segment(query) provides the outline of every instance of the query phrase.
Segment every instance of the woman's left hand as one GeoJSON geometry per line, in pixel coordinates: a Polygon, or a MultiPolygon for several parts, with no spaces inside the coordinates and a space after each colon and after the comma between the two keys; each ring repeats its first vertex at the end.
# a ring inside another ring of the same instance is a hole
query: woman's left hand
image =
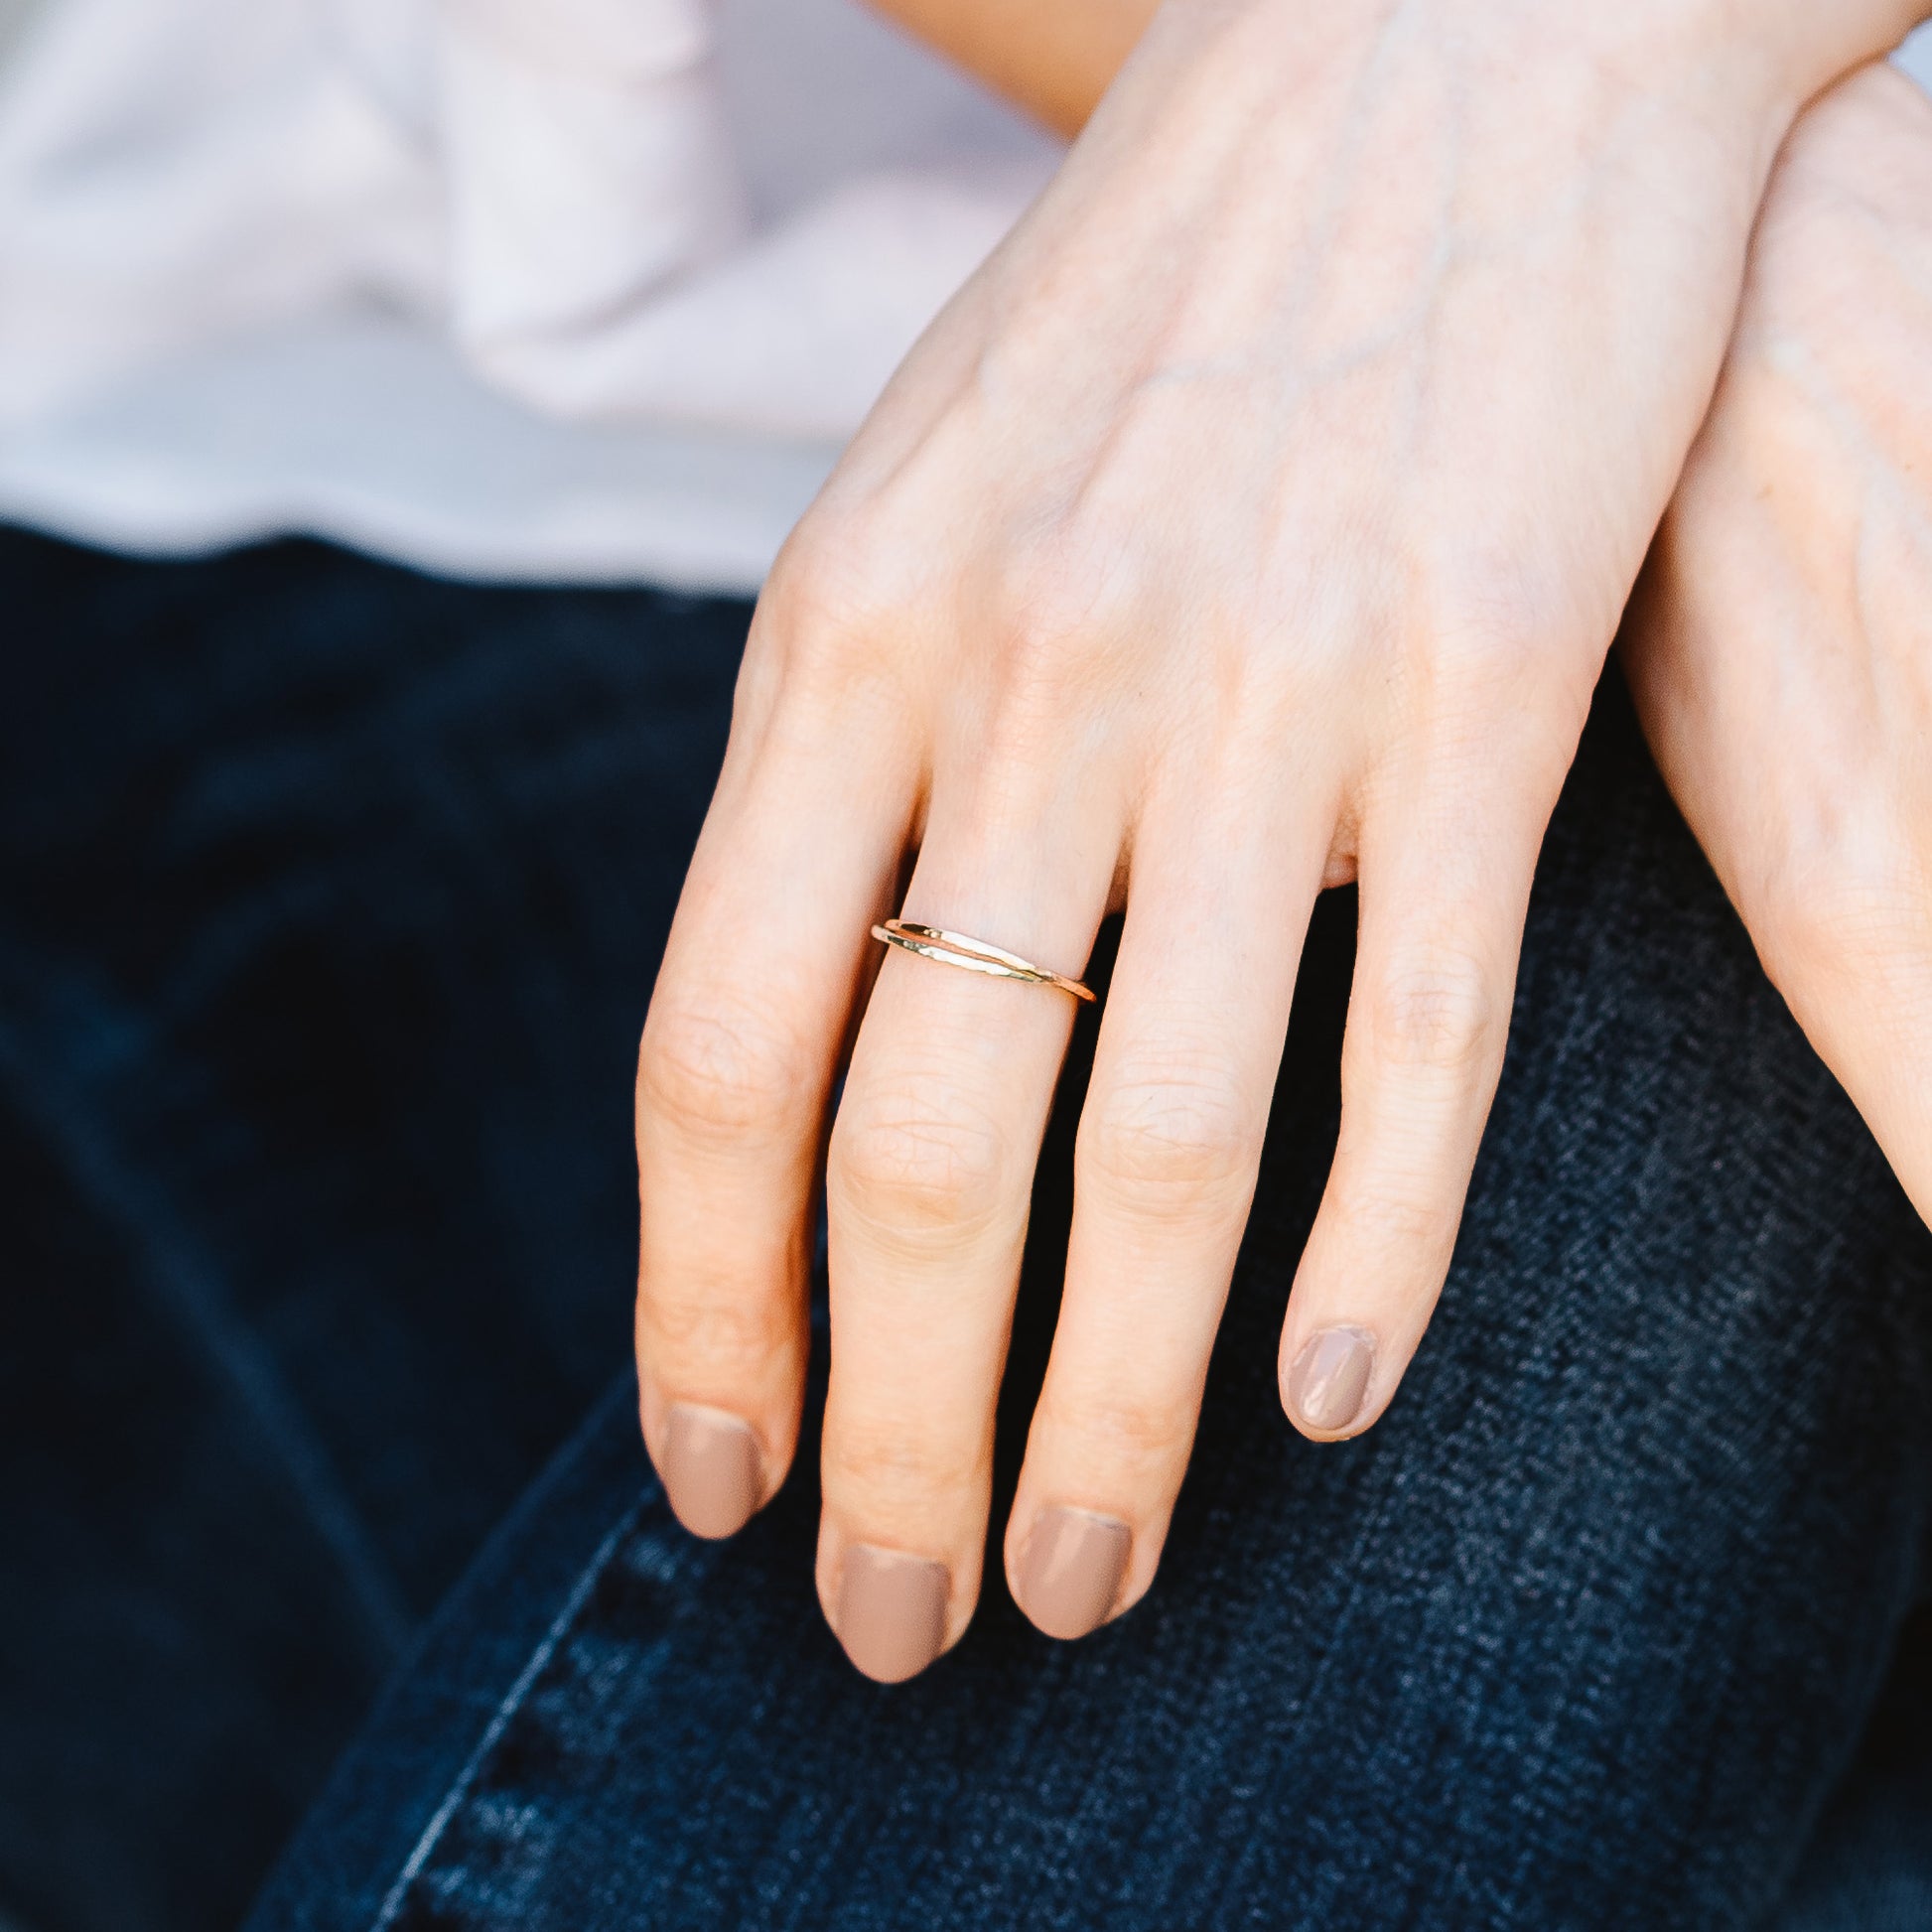
{"type": "Polygon", "coordinates": [[[1809,112],[1787,145],[1758,228],[1743,310],[1717,400],[1693,454],[1625,631],[1624,658],[1653,749],[1680,805],[1745,921],[1765,965],[1817,1048],[1862,1110],[1922,1215],[1932,1216],[1932,102],[1897,72],[1874,67],[1847,81],[1809,112]]]}
{"type": "Polygon", "coordinates": [[[1080,1132],[1065,1297],[1007,1538],[1020,1602],[1050,1633],[1074,1636],[1132,1603],[1150,1585],[1188,1454],[1211,1342],[1253,1190],[1307,914],[1323,882],[1362,882],[1339,1147],[1285,1319],[1284,1401],[1302,1429],[1329,1440],[1368,1428],[1388,1405],[1431,1314],[1500,1065],[1533,862],[1617,620],[1712,393],[1769,165],[1800,104],[1903,19],[1897,0],[1638,0],[1607,11],[1533,0],[1170,0],[1053,186],[911,354],[772,573],[752,630],[724,771],[679,909],[641,1044],[637,1123],[643,1216],[637,1333],[644,1432],[685,1520],[724,1533],[772,1493],[798,1442],[813,1183],[842,1043],[863,1009],[827,1162],[833,1356],[822,1450],[821,1599],[850,1654],[876,1677],[907,1677],[962,1634],[978,1594],[991,1488],[993,1420],[1039,1141],[1071,1023],[1065,998],[892,953],[867,998],[871,923],[894,910],[909,853],[904,912],[1077,972],[1110,905],[1128,912],[1080,1132]]]}

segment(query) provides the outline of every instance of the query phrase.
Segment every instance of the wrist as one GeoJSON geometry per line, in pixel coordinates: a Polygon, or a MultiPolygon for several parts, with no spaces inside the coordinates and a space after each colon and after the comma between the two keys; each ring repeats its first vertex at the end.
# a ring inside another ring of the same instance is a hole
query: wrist
{"type": "Polygon", "coordinates": [[[1913,29],[1932,16],[1931,0],[1700,0],[1705,12],[1716,15],[1712,30],[1734,41],[1759,38],[1794,114],[1815,96],[1857,69],[1893,51],[1913,29]]]}
{"type": "Polygon", "coordinates": [[[1794,117],[1804,104],[1853,70],[1893,51],[1915,27],[1932,18],[1932,0],[1625,0],[1614,6],[1584,7],[1575,0],[1424,0],[1420,9],[1385,0],[1345,0],[1321,8],[1302,0],[1104,0],[1111,9],[1158,16],[1166,30],[1247,39],[1246,28],[1298,53],[1377,41],[1395,27],[1397,16],[1428,15],[1447,42],[1475,38],[1534,57],[1535,52],[1578,55],[1613,64],[1646,88],[1675,92],[1681,82],[1721,95],[1725,103],[1794,117]]]}

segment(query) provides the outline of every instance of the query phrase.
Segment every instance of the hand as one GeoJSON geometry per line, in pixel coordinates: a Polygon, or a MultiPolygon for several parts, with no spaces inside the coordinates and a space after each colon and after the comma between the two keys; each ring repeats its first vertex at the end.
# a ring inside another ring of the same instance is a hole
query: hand
{"type": "MultiPolygon", "coordinates": [[[[962,1633],[980,1587],[994,1412],[1037,1146],[1072,1016],[1065,997],[892,952],[864,997],[909,852],[905,917],[974,934],[1065,972],[1078,970],[1108,909],[1128,910],[1080,1136],[1064,1304],[1005,1544],[1009,1582],[1042,1629],[1079,1635],[1148,1588],[1188,1452],[1206,1362],[1253,1186],[1305,925],[1317,890],[1360,876],[1360,938],[1336,1160],[1288,1308],[1281,1360],[1288,1413],[1313,1437],[1350,1436],[1382,1414],[1432,1312],[1500,1065],[1530,872],[1615,624],[1711,395],[1771,155],[1818,74],[1796,58],[1809,3],[1743,48],[1733,5],[1652,0],[1612,9],[1425,0],[1399,8],[1191,2],[1165,9],[1051,190],[911,355],[774,571],[753,626],[726,762],[641,1041],[637,1116],[642,1221],[637,1336],[644,1432],[678,1512],[698,1531],[727,1534],[775,1488],[795,1449],[806,1342],[809,1222],[825,1115],[851,1022],[864,1009],[826,1167],[834,1352],[822,1447],[821,1601],[855,1662],[880,1679],[909,1676],[962,1633]]],[[[1828,10],[1835,59],[1856,13],[1877,43],[1894,23],[1851,6],[1828,10]]]]}
{"type": "Polygon", "coordinates": [[[1880,67],[1844,83],[1803,118],[1776,172],[1753,252],[1745,301],[1718,397],[1667,521],[1626,634],[1625,661],[1658,762],[1799,1023],[1858,1104],[1921,1213],[1932,1217],[1932,106],[1912,83],[1880,67]]]}

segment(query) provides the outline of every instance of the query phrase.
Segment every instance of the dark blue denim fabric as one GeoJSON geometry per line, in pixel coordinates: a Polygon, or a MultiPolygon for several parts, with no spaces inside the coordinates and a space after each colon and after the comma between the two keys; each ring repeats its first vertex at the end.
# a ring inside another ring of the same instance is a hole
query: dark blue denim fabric
{"type": "MultiPolygon", "coordinates": [[[[812,1596],[815,1491],[809,1450],[777,1503],[731,1545],[701,1545],[677,1529],[635,1449],[631,1388],[622,1383],[458,1592],[260,1900],[251,1932],[963,1932],[984,1927],[1412,1932],[1900,1928],[1932,1925],[1931,1734],[1922,1679],[1884,1673],[1916,1599],[1932,1500],[1932,1286],[1926,1237],[1847,1102],[1806,1047],[1661,789],[1612,677],[1553,830],[1531,919],[1512,1049],[1443,1309],[1389,1420],[1358,1444],[1315,1448],[1285,1427],[1274,1390],[1275,1333],[1335,1136],[1338,1046],[1352,947],[1352,897],[1337,894],[1317,915],[1254,1216],[1211,1379],[1198,1449],[1152,1597],[1105,1633],[1068,1647],[1031,1631],[997,1580],[959,1650],[907,1687],[874,1687],[844,1664],[812,1596]],[[1845,1784],[1870,1715],[1876,1748],[1845,1784]],[[1894,1824],[1885,1871],[1868,1863],[1894,1824]]],[[[1004,1505],[1051,1327],[1087,1017],[1040,1180],[1000,1443],[1004,1505]]]]}
{"type": "MultiPolygon", "coordinates": [[[[1932,1301],[1925,1238],[1842,1097],[1802,1045],[1665,800],[1611,683],[1543,867],[1510,1062],[1449,1297],[1390,1423],[1359,1446],[1317,1450],[1287,1431],[1272,1394],[1273,1330],[1330,1145],[1351,901],[1323,907],[1198,1455],[1155,1595],[1114,1630],[1070,1648],[1035,1636],[993,1583],[968,1642],[919,1684],[882,1692],[849,1672],[812,1602],[810,1455],[772,1512],[731,1547],[699,1546],[672,1526],[638,1449],[625,1379],[519,1503],[434,1623],[260,1902],[256,1928],[1115,1926],[1731,1927],[1784,1910],[1781,1932],[1894,1932],[1932,1922],[1932,1709],[1918,1649],[1880,1686],[1911,1601],[1932,1492],[1932,1301]]],[[[633,1231],[628,1069],[651,972],[722,742],[744,607],[635,595],[464,590],[306,544],[162,567],[0,535],[0,1905],[42,1932],[219,1927],[423,1610],[625,1354],[633,1231]]],[[[1085,1032],[1052,1131],[1001,1437],[1005,1486],[1049,1327],[1085,1032]]]]}
{"type": "Polygon", "coordinates": [[[0,535],[0,1914],[36,1932],[214,1932],[233,1924],[401,1650],[487,1532],[626,1360],[635,1236],[629,1070],[657,954],[722,747],[746,607],[635,594],[487,591],[436,583],[316,545],[282,545],[195,564],[132,563],[15,533],[0,535]]]}

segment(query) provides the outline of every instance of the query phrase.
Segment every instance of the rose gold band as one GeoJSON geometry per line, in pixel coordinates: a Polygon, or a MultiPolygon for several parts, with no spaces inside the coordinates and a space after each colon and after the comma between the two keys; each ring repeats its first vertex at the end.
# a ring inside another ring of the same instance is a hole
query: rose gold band
{"type": "Polygon", "coordinates": [[[871,928],[872,937],[938,962],[981,973],[1054,988],[1090,1004],[1098,997],[1084,983],[1046,970],[992,944],[954,932],[893,918],[871,928]]]}

